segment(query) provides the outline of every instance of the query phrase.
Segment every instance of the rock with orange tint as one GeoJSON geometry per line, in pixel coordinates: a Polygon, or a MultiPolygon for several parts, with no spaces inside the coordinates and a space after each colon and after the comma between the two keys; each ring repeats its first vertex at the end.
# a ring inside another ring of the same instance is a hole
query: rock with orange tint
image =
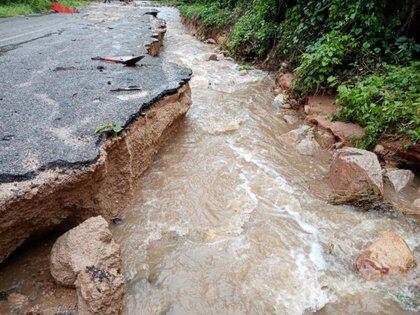
{"type": "Polygon", "coordinates": [[[121,270],[120,246],[114,242],[106,220],[101,216],[90,218],[61,236],[57,240],[53,246],[51,253],[51,260],[50,267],[51,273],[55,280],[59,283],[66,286],[74,286],[78,273],[84,270],[88,266],[93,266],[110,270],[121,270]]]}
{"type": "Polygon", "coordinates": [[[291,90],[295,79],[295,75],[291,72],[286,72],[288,73],[278,73],[276,76],[276,83],[278,87],[287,92],[291,90]]]}
{"type": "Polygon", "coordinates": [[[281,141],[290,145],[295,145],[306,137],[310,134],[310,129],[307,125],[302,125],[302,126],[296,129],[295,129],[283,134],[279,137],[281,141]]]}
{"type": "Polygon", "coordinates": [[[413,172],[409,170],[397,169],[393,169],[395,170],[389,170],[386,172],[386,176],[396,192],[400,192],[402,190],[413,181],[415,176],[413,172]]]}
{"type": "Polygon", "coordinates": [[[363,127],[356,124],[347,123],[336,121],[331,121],[325,118],[318,116],[308,116],[306,119],[309,123],[317,126],[321,129],[327,130],[333,134],[337,138],[339,142],[344,142],[347,146],[352,144],[359,139],[363,138],[365,133],[363,127]]]}
{"type": "Polygon", "coordinates": [[[381,194],[383,193],[383,181],[381,169],[377,156],[373,152],[355,148],[345,147],[335,152],[329,171],[329,180],[334,192],[339,195],[353,195],[373,191],[374,193],[381,194]]]}
{"type": "Polygon", "coordinates": [[[413,253],[401,236],[394,232],[388,232],[383,235],[366,249],[356,260],[356,268],[365,280],[379,280],[381,277],[390,273],[405,272],[416,265],[415,259],[413,253]]]}
{"type": "Polygon", "coordinates": [[[316,140],[322,148],[327,149],[331,149],[336,142],[336,139],[334,135],[329,131],[328,130],[318,129],[314,134],[314,136],[316,140]]]}
{"type": "Polygon", "coordinates": [[[325,117],[329,117],[339,112],[341,108],[340,106],[334,104],[336,97],[332,96],[309,96],[305,108],[305,112],[307,115],[311,115],[325,117]]]}

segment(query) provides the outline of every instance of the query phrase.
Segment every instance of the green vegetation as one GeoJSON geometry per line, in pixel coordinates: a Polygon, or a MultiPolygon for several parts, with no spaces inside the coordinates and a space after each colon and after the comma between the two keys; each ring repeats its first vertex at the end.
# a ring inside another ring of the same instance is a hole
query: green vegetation
{"type": "MultiPolygon", "coordinates": [[[[46,12],[49,8],[53,0],[0,0],[0,17],[9,17],[21,15],[26,15],[30,14],[46,12]]],[[[87,0],[60,0],[59,2],[64,5],[71,7],[76,7],[86,3],[87,0]]]]}
{"type": "Polygon", "coordinates": [[[408,139],[415,143],[419,143],[420,135],[419,62],[415,62],[420,52],[418,41],[418,6],[415,0],[280,0],[178,0],[181,14],[191,19],[200,21],[202,33],[209,34],[213,31],[224,31],[229,39],[227,49],[239,59],[250,62],[263,62],[268,66],[276,65],[287,60],[298,76],[293,87],[298,96],[304,97],[310,94],[338,93],[338,103],[344,106],[342,111],[335,119],[358,123],[365,127],[368,132],[363,146],[369,147],[386,134],[408,139]]]}
{"type": "Polygon", "coordinates": [[[364,146],[367,147],[387,131],[396,136],[401,135],[410,139],[415,143],[420,142],[420,62],[416,61],[405,67],[385,65],[380,73],[369,75],[354,84],[343,84],[338,89],[339,96],[338,102],[344,106],[337,118],[341,120],[359,123],[360,125],[365,126],[366,134],[364,146]]]}
{"type": "Polygon", "coordinates": [[[111,122],[106,122],[108,123],[105,123],[96,127],[95,132],[96,133],[110,132],[111,131],[116,134],[122,131],[123,129],[121,125],[119,124],[115,124],[111,122]]]}

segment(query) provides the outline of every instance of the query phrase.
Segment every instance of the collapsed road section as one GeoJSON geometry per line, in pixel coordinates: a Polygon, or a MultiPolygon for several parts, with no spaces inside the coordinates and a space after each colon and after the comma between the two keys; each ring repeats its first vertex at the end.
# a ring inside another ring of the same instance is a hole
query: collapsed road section
{"type": "Polygon", "coordinates": [[[0,66],[2,77],[0,88],[0,262],[29,237],[59,226],[71,226],[91,216],[100,214],[109,219],[113,218],[130,203],[134,182],[150,164],[153,156],[179,123],[192,103],[188,83],[192,71],[158,58],[165,30],[164,22],[156,17],[156,12],[133,6],[112,6],[96,5],[85,8],[77,15],[50,15],[5,20],[0,25],[0,66]],[[142,56],[128,67],[122,62],[113,62],[112,57],[127,61],[123,56],[142,56]]]}

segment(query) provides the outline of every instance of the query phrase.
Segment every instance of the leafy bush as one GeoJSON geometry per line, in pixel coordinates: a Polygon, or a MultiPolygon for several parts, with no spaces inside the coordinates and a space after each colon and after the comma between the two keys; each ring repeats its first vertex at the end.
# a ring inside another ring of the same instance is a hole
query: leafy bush
{"type": "Polygon", "coordinates": [[[200,19],[202,28],[207,29],[211,28],[212,29],[221,30],[228,25],[231,20],[232,12],[226,11],[228,10],[221,9],[215,4],[206,5],[202,4],[194,4],[192,5],[182,5],[180,8],[181,15],[186,16],[191,19],[200,19]]]}
{"type": "Polygon", "coordinates": [[[232,30],[231,37],[231,45],[230,47],[233,52],[240,55],[245,58],[250,60],[258,58],[264,58],[265,54],[271,46],[276,33],[276,25],[273,23],[268,23],[263,19],[260,18],[257,14],[247,13],[238,20],[232,30]]]}
{"type": "MultiPolygon", "coordinates": [[[[11,16],[24,15],[36,13],[41,13],[47,11],[54,0],[0,0],[0,17],[7,17],[11,16]]],[[[71,7],[75,7],[81,5],[88,0],[60,0],[61,3],[71,7]]]]}
{"type": "Polygon", "coordinates": [[[354,39],[349,35],[342,35],[334,30],[323,37],[313,45],[308,47],[308,53],[303,54],[300,66],[296,69],[297,79],[294,89],[304,95],[320,92],[323,89],[335,89],[344,78],[346,66],[346,60],[349,60],[353,50],[355,49],[357,45],[354,39]]]}
{"type": "Polygon", "coordinates": [[[347,84],[343,85],[338,88],[338,103],[344,106],[339,115],[335,118],[346,121],[357,123],[364,126],[367,134],[365,140],[364,146],[368,147],[386,133],[396,134],[410,139],[415,143],[420,142],[420,62],[415,61],[408,66],[399,66],[383,65],[382,73],[370,75],[355,84],[347,84]]]}

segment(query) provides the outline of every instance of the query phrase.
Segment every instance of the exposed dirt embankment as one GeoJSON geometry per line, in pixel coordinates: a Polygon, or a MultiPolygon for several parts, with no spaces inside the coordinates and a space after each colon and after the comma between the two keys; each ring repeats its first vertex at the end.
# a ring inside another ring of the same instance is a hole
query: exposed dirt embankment
{"type": "Polygon", "coordinates": [[[200,39],[212,39],[218,44],[222,46],[226,45],[228,39],[224,32],[222,30],[214,29],[205,29],[201,27],[201,21],[199,18],[195,19],[191,19],[187,17],[183,16],[181,19],[182,24],[187,27],[188,31],[195,36],[200,39]]]}
{"type": "Polygon", "coordinates": [[[60,226],[72,226],[93,215],[101,215],[108,219],[113,218],[131,202],[134,184],[151,163],[153,157],[182,119],[191,105],[191,97],[189,85],[185,83],[176,93],[166,96],[145,110],[141,117],[119,135],[106,139],[100,146],[100,158],[95,164],[76,170],[66,170],[60,169],[43,172],[33,180],[15,183],[6,183],[1,185],[0,194],[0,261],[2,261],[29,237],[60,226]]]}

